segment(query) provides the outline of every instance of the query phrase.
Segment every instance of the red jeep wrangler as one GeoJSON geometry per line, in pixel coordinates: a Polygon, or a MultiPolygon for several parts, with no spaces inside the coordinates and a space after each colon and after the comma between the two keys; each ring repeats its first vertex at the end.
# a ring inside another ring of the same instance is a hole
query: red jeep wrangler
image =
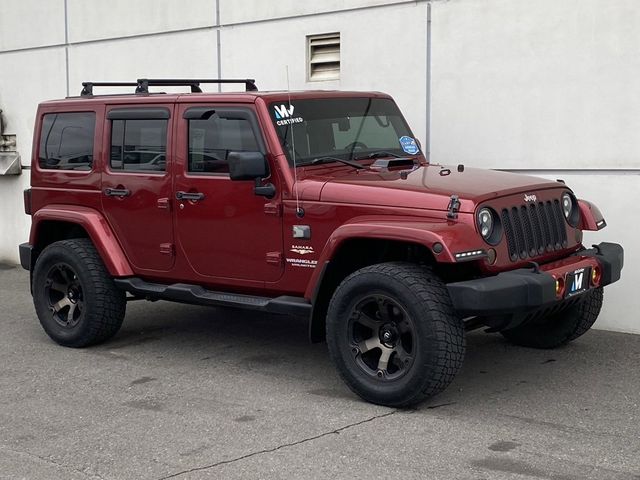
{"type": "Polygon", "coordinates": [[[135,82],[84,83],[81,97],[45,102],[38,107],[34,138],[31,186],[25,193],[25,210],[33,218],[29,243],[20,246],[21,264],[31,272],[31,287],[37,316],[48,335],[62,346],[83,347],[110,339],[122,325],[127,300],[139,298],[241,308],[306,317],[312,341],[327,341],[332,361],[349,387],[366,400],[389,406],[409,406],[443,390],[461,367],[465,348],[465,330],[486,326],[515,343],[536,348],[555,348],[584,334],[597,319],[603,300],[603,287],[620,279],[624,249],[615,243],[602,243],[587,250],[582,243],[583,230],[601,230],[606,224],[600,211],[591,203],[577,198],[564,182],[500,172],[429,163],[394,101],[388,95],[371,92],[258,92],[253,80],[139,80],[135,82]],[[246,93],[201,93],[200,83],[245,83],[246,93]],[[135,94],[93,95],[94,86],[136,87],[135,94]],[[149,86],[190,86],[191,94],[149,93],[149,86]]]}

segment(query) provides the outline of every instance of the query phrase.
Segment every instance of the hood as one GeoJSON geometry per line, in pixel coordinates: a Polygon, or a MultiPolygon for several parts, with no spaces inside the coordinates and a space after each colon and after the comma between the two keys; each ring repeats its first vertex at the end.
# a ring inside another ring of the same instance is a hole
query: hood
{"type": "Polygon", "coordinates": [[[478,204],[492,199],[519,193],[533,193],[545,189],[560,188],[560,183],[536,177],[499,171],[473,168],[466,168],[460,173],[455,166],[432,165],[421,166],[410,171],[392,170],[362,170],[342,169],[338,172],[333,170],[325,176],[318,172],[306,178],[325,181],[320,193],[320,201],[414,208],[424,208],[434,210],[447,210],[451,195],[457,195],[461,203],[459,211],[469,213],[473,212],[478,204]]]}

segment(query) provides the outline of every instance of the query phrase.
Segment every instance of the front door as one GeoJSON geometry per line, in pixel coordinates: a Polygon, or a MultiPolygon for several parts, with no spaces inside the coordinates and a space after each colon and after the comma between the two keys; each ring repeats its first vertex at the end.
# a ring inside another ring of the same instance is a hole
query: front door
{"type": "Polygon", "coordinates": [[[176,149],[177,164],[175,170],[176,232],[179,248],[195,272],[212,279],[229,279],[265,282],[278,280],[283,272],[282,253],[282,218],[277,198],[272,200],[255,194],[253,181],[230,181],[227,157],[230,151],[265,151],[265,144],[260,132],[255,112],[252,108],[228,107],[221,105],[183,104],[178,107],[176,114],[178,123],[176,149]]]}
{"type": "Polygon", "coordinates": [[[171,145],[171,116],[174,106],[169,104],[142,108],[113,106],[108,108],[104,134],[105,140],[104,145],[109,145],[109,150],[104,152],[105,159],[102,176],[102,203],[106,218],[136,273],[151,274],[170,270],[174,264],[173,233],[170,207],[171,187],[171,178],[167,167],[171,162],[167,147],[171,145]]]}

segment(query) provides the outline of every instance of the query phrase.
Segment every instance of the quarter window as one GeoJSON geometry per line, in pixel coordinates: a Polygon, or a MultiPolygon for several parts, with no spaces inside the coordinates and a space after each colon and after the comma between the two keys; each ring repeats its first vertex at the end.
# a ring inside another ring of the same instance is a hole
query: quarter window
{"type": "Polygon", "coordinates": [[[110,163],[112,170],[135,171],[153,171],[162,172],[166,170],[166,153],[167,127],[168,121],[163,119],[118,119],[112,121],[110,163]]]}
{"type": "Polygon", "coordinates": [[[38,164],[41,169],[76,170],[87,171],[92,169],[95,126],[95,112],[75,112],[71,113],[45,114],[43,120],[40,140],[38,164]]]}
{"type": "Polygon", "coordinates": [[[189,133],[188,156],[188,171],[192,173],[229,173],[227,159],[230,151],[256,151],[260,150],[249,120],[242,118],[224,118],[214,114],[206,119],[189,119],[188,124],[189,133]]]}

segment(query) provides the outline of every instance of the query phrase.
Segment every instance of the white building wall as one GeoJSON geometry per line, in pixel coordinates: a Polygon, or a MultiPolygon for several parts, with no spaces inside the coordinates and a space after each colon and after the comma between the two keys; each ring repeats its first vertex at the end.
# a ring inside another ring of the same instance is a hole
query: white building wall
{"type": "MultiPolygon", "coordinates": [[[[621,241],[626,249],[627,259],[623,283],[608,288],[606,307],[597,325],[601,328],[640,332],[630,312],[640,309],[640,301],[631,288],[640,281],[640,270],[634,267],[640,260],[633,205],[639,205],[640,143],[640,84],[636,81],[640,73],[640,12],[635,1],[557,0],[324,0],[320,1],[208,0],[0,0],[0,105],[8,120],[8,133],[16,133],[23,164],[29,165],[35,108],[43,100],[78,94],[83,80],[130,80],[140,77],[255,77],[261,89],[286,89],[286,69],[288,65],[291,89],[346,89],[387,91],[395,97],[417,136],[426,144],[429,125],[427,93],[427,55],[431,53],[431,160],[492,168],[521,170],[551,178],[563,177],[579,196],[595,201],[603,210],[610,226],[602,232],[585,234],[585,243],[607,240],[621,241]],[[306,34],[341,32],[341,80],[326,82],[306,81],[306,34]],[[431,12],[431,30],[427,28],[428,8],[431,12]],[[426,38],[431,35],[430,53],[426,38]]],[[[22,190],[29,185],[28,169],[19,177],[0,177],[0,261],[17,262],[17,245],[27,238],[29,221],[22,211],[22,190]]]]}
{"type": "Polygon", "coordinates": [[[433,41],[433,153],[440,159],[454,162],[459,160],[491,168],[589,169],[640,168],[640,81],[640,8],[637,0],[616,0],[605,2],[593,0],[453,0],[446,2],[435,2],[432,9],[433,41]]]}
{"type": "Polygon", "coordinates": [[[640,11],[637,0],[619,0],[604,2],[597,0],[452,0],[432,2],[432,100],[431,157],[432,161],[501,169],[524,170],[529,173],[554,179],[563,178],[579,197],[591,200],[601,208],[609,225],[601,232],[585,234],[585,244],[607,241],[621,242],[625,248],[625,266],[622,282],[607,288],[605,307],[596,327],[640,333],[640,324],[631,312],[640,311],[640,297],[633,292],[640,279],[640,244],[638,237],[640,216],[636,211],[640,195],[640,77],[640,11]]]}
{"type": "MultiPolygon", "coordinates": [[[[75,43],[109,39],[116,39],[128,37],[210,27],[216,24],[216,0],[191,0],[187,1],[175,0],[66,0],[68,12],[68,42],[75,43]]],[[[209,47],[215,49],[215,43],[209,47]]],[[[185,47],[185,43],[180,44],[185,47]]]]}
{"type": "MultiPolygon", "coordinates": [[[[427,2],[404,2],[400,4],[375,8],[350,10],[311,16],[301,19],[297,17],[239,24],[222,28],[221,35],[222,77],[256,78],[260,89],[283,90],[287,87],[286,69],[288,65],[291,90],[308,89],[375,90],[391,93],[406,116],[416,136],[424,140],[426,129],[426,46],[427,2]],[[341,32],[341,60],[342,70],[338,81],[308,82],[306,70],[306,35],[341,32]]],[[[263,2],[242,0],[242,4],[269,5],[279,2],[263,2]]],[[[225,14],[229,12],[221,8],[221,23],[226,23],[225,14]]],[[[327,2],[352,4],[365,3],[353,1],[349,2],[327,2]]],[[[247,8],[253,18],[258,14],[247,8]]],[[[220,5],[231,4],[230,0],[220,5]]],[[[296,5],[303,2],[288,2],[296,5]]]]}

